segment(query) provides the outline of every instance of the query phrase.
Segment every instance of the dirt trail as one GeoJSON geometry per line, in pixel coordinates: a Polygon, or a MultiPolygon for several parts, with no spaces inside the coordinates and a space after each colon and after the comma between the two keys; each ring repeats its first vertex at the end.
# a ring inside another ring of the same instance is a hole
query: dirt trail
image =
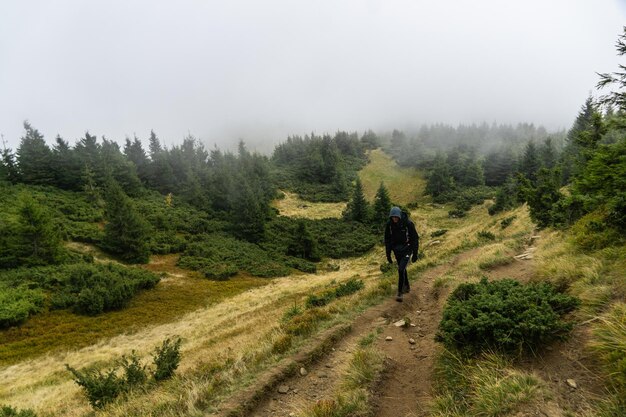
{"type": "Polygon", "coordinates": [[[376,342],[377,347],[385,354],[385,369],[382,379],[375,389],[373,400],[376,416],[385,416],[426,415],[426,406],[431,396],[431,377],[435,355],[437,350],[434,335],[441,316],[441,308],[445,299],[432,292],[432,285],[435,278],[443,274],[453,265],[477,254],[476,249],[457,256],[451,263],[433,268],[420,274],[412,284],[411,293],[406,295],[403,303],[396,302],[393,298],[364,312],[352,323],[352,331],[337,344],[332,352],[306,370],[306,375],[299,374],[284,381],[280,387],[288,389],[287,393],[279,393],[278,388],[255,407],[248,415],[254,417],[285,417],[297,415],[316,401],[333,398],[340,389],[339,384],[359,341],[373,331],[381,329],[376,342]],[[414,325],[399,328],[393,323],[406,318],[414,325]],[[391,342],[385,339],[391,335],[391,342]]]}
{"type": "MultiPolygon", "coordinates": [[[[284,381],[280,388],[288,388],[287,394],[278,392],[278,388],[257,405],[248,415],[254,417],[287,417],[301,414],[303,410],[320,400],[333,398],[340,390],[339,384],[352,355],[358,347],[358,341],[373,331],[379,332],[375,345],[385,355],[385,369],[381,379],[374,388],[372,399],[375,417],[424,417],[429,415],[428,406],[432,398],[433,368],[440,347],[433,341],[447,296],[434,290],[433,284],[436,279],[465,261],[478,255],[481,249],[477,248],[458,255],[447,263],[420,273],[412,283],[411,293],[405,296],[404,302],[399,303],[392,299],[369,309],[357,318],[352,325],[352,331],[337,344],[332,352],[307,369],[305,375],[298,374],[284,381]],[[393,323],[407,318],[412,325],[406,327],[397,327],[393,323]],[[389,335],[393,340],[387,341],[389,335]]],[[[573,393],[563,385],[567,375],[572,375],[588,386],[595,385],[591,391],[598,391],[593,376],[580,361],[569,361],[566,353],[574,351],[580,353],[580,339],[575,331],[575,336],[571,341],[559,344],[542,355],[528,361],[523,365],[526,369],[534,371],[551,385],[558,397],[554,415],[563,415],[563,410],[580,409],[581,405],[576,403],[573,393]]],[[[526,283],[535,273],[535,262],[530,260],[521,260],[486,271],[484,275],[491,279],[513,278],[526,283]]]]}

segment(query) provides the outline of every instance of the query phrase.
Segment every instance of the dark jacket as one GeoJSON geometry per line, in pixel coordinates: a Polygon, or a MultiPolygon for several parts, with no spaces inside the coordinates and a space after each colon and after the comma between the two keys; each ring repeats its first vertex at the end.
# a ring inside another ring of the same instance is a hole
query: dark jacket
{"type": "Polygon", "coordinates": [[[414,223],[409,219],[407,214],[403,212],[400,220],[396,223],[390,218],[387,223],[385,229],[385,240],[386,254],[388,258],[390,257],[392,250],[398,255],[403,255],[409,253],[417,255],[419,248],[419,236],[416,230],[414,223]]]}

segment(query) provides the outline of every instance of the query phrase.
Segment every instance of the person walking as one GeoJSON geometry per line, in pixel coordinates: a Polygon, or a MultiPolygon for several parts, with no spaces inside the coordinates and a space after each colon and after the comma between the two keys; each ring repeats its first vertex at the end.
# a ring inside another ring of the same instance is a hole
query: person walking
{"type": "Polygon", "coordinates": [[[389,216],[385,229],[385,242],[387,262],[393,263],[391,256],[392,250],[396,259],[398,270],[398,288],[396,301],[403,302],[403,294],[407,293],[411,290],[408,279],[407,268],[410,260],[416,263],[419,246],[419,236],[416,230],[414,223],[408,218],[408,214],[404,212],[398,207],[392,207],[389,216]]]}

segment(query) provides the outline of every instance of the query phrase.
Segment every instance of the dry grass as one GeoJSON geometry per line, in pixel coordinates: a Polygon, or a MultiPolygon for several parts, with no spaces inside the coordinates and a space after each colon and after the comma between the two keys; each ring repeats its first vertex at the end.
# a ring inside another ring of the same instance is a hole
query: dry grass
{"type": "MultiPolygon", "coordinates": [[[[304,300],[305,296],[333,281],[341,282],[353,277],[357,271],[366,282],[379,274],[376,264],[367,257],[357,259],[338,261],[341,267],[339,271],[309,276],[297,275],[271,281],[268,285],[248,290],[236,296],[186,314],[169,323],[146,327],[131,334],[121,334],[80,349],[46,355],[0,369],[0,402],[33,409],[52,415],[75,416],[82,415],[89,409],[77,386],[70,379],[70,375],[63,370],[63,364],[68,363],[77,368],[96,365],[108,365],[121,356],[135,350],[144,356],[144,362],[155,346],[166,337],[179,335],[183,338],[182,361],[179,370],[181,377],[168,385],[130,399],[122,405],[111,407],[112,415],[127,415],[131,410],[147,414],[158,404],[169,404],[162,415],[167,415],[183,403],[196,401],[189,398],[199,389],[204,392],[202,401],[207,401],[207,389],[214,383],[197,374],[198,370],[225,361],[231,364],[221,377],[221,385],[242,377],[249,366],[257,361],[257,357],[270,359],[273,336],[283,312],[292,306],[294,299],[304,300]],[[198,389],[190,390],[184,387],[191,385],[198,389]]],[[[343,306],[335,307],[337,311],[348,310],[353,298],[347,296],[343,306]]]]}
{"type": "Polygon", "coordinates": [[[426,183],[419,171],[413,168],[403,168],[398,166],[392,158],[381,150],[377,149],[370,152],[368,156],[370,161],[364,169],[359,172],[359,176],[363,184],[364,193],[368,201],[372,202],[382,180],[389,191],[391,199],[394,203],[404,205],[417,202],[422,203],[430,201],[430,197],[424,196],[424,192],[426,183]]]}
{"type": "Polygon", "coordinates": [[[346,204],[345,202],[335,203],[313,203],[300,199],[295,193],[283,192],[285,196],[283,199],[275,200],[271,205],[277,209],[278,209],[280,215],[290,217],[298,217],[310,219],[336,218],[340,218],[343,211],[345,210],[346,204]]]}
{"type": "MultiPolygon", "coordinates": [[[[14,356],[11,365],[0,368],[0,403],[33,409],[42,414],[53,416],[80,416],[89,412],[89,406],[63,366],[66,362],[77,368],[88,366],[109,366],[122,355],[135,350],[148,362],[149,353],[166,337],[178,335],[183,338],[182,361],[176,378],[145,393],[136,393],[106,409],[105,415],[148,415],[161,416],[194,415],[215,409],[223,398],[250,383],[262,370],[272,366],[280,356],[272,351],[275,342],[285,334],[279,327],[284,313],[295,305],[303,305],[307,295],[352,278],[357,274],[366,284],[365,290],[333,302],[327,309],[332,319],[318,327],[318,331],[337,321],[348,320],[367,306],[378,302],[392,292],[393,272],[381,277],[379,267],[384,258],[384,250],[380,246],[360,258],[335,261],[340,270],[308,275],[300,274],[271,280],[242,277],[223,283],[204,280],[175,267],[176,256],[155,257],[147,269],[168,274],[155,290],[143,293],[133,301],[128,309],[94,318],[83,318],[60,312],[35,318],[20,329],[29,329],[20,342],[30,358],[20,361],[14,356]],[[35,356],[34,352],[41,348],[48,352],[35,356]],[[29,342],[40,346],[29,351],[29,342]]],[[[411,279],[420,276],[414,272],[447,260],[456,253],[487,244],[476,237],[477,231],[488,230],[497,236],[492,252],[513,250],[533,232],[526,208],[516,210],[517,219],[503,231],[498,222],[510,213],[489,217],[485,205],[472,209],[466,219],[451,219],[446,215],[449,208],[425,204],[413,211],[412,217],[422,238],[425,258],[412,265],[411,279]],[[450,231],[443,236],[431,239],[429,233],[444,228],[450,231]]],[[[370,193],[375,192],[381,179],[385,181],[395,201],[401,203],[414,202],[424,188],[417,172],[398,168],[379,150],[371,154],[372,163],[361,173],[370,193]]],[[[317,203],[305,203],[290,196],[276,203],[282,214],[314,218],[338,217],[344,205],[317,203]]],[[[454,276],[466,279],[459,267],[480,271],[479,264],[483,258],[479,256],[470,264],[458,265],[454,276]]],[[[2,343],[0,354],[9,355],[19,345],[2,343]]],[[[291,342],[287,354],[305,341],[299,336],[291,342]]],[[[354,390],[355,399],[362,398],[362,391],[354,390]]]]}
{"type": "Polygon", "coordinates": [[[8,365],[44,354],[53,354],[60,351],[84,347],[123,333],[129,334],[142,331],[145,327],[178,320],[185,314],[208,305],[213,304],[251,289],[268,284],[269,280],[241,275],[228,281],[222,282],[211,281],[201,278],[194,272],[181,270],[175,267],[176,255],[155,257],[154,262],[144,267],[155,272],[164,272],[168,275],[152,290],[142,292],[133,299],[127,308],[94,317],[76,315],[66,310],[58,310],[36,315],[21,326],[9,329],[0,333],[0,364],[8,365]]]}
{"type": "Polygon", "coordinates": [[[494,416],[507,415],[523,406],[527,408],[529,403],[540,403],[543,399],[544,383],[535,375],[520,371],[514,367],[511,361],[501,355],[489,353],[477,360],[466,360],[456,356],[449,352],[445,352],[438,362],[437,374],[439,378],[439,392],[433,403],[431,415],[436,417],[461,416],[494,416]]]}

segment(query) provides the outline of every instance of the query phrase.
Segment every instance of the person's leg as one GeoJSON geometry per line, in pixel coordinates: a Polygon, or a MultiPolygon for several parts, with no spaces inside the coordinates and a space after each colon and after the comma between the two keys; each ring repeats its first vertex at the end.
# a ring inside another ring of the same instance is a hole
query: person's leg
{"type": "Polygon", "coordinates": [[[410,257],[404,256],[401,257],[397,257],[398,273],[398,285],[397,298],[396,296],[397,301],[401,301],[402,299],[403,290],[405,285],[405,280],[407,280],[407,286],[408,284],[406,268],[408,264],[409,258],[410,257]]]}
{"type": "Polygon", "coordinates": [[[407,268],[405,266],[404,272],[404,276],[402,290],[403,293],[409,293],[410,291],[410,286],[408,278],[407,268]]]}

